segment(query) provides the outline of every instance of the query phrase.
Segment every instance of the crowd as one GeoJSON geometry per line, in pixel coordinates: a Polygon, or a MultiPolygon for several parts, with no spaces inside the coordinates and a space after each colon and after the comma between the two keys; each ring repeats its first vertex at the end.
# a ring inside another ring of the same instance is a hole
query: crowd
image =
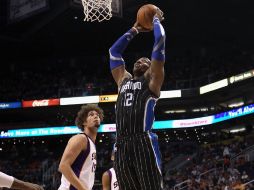
{"type": "MultiPolygon", "coordinates": [[[[164,190],[173,190],[175,186],[177,190],[179,187],[191,190],[227,190],[236,189],[242,185],[254,179],[254,160],[243,156],[246,155],[245,149],[252,150],[253,155],[254,149],[253,133],[251,137],[236,137],[222,142],[218,142],[214,144],[205,144],[200,146],[194,142],[175,142],[167,143],[162,139],[160,139],[160,144],[163,161],[163,173],[165,186],[164,190]],[[174,165],[182,165],[178,168],[167,168],[168,164],[174,162],[174,158],[181,154],[185,155],[185,158],[174,165]],[[230,165],[227,164],[226,158],[230,158],[230,165]],[[185,181],[182,185],[176,186],[185,181]]],[[[18,178],[44,185],[46,190],[57,189],[60,183],[61,176],[57,169],[60,161],[61,155],[70,136],[60,136],[58,137],[53,137],[2,141],[2,149],[0,152],[0,170],[18,178]]],[[[102,143],[96,142],[97,152],[97,164],[95,185],[93,190],[101,189],[101,179],[102,173],[111,167],[113,163],[110,159],[113,143],[115,137],[113,133],[104,135],[105,142],[102,143]]],[[[243,188],[245,190],[250,190],[254,188],[253,184],[251,183],[243,188]]]]}
{"type": "MultiPolygon", "coordinates": [[[[248,138],[244,138],[235,139],[231,141],[227,141],[214,144],[205,145],[201,148],[199,153],[197,154],[198,156],[191,160],[181,169],[173,171],[167,172],[165,175],[165,179],[166,189],[169,190],[173,189],[176,190],[180,189],[197,190],[234,190],[238,189],[242,190],[253,189],[254,185],[252,182],[246,186],[242,185],[254,179],[254,161],[245,156],[247,152],[253,154],[254,150],[254,146],[253,136],[252,136],[248,138]]],[[[171,163],[171,160],[167,161],[171,163]]]]}
{"type": "MultiPolygon", "coordinates": [[[[17,61],[13,61],[1,67],[0,74],[0,86],[1,102],[8,101],[36,99],[51,98],[68,97],[101,94],[116,94],[117,90],[112,78],[108,64],[108,57],[104,55],[99,56],[58,58],[31,58],[17,61]]],[[[250,51],[238,50],[231,49],[230,51],[219,54],[215,54],[202,47],[198,52],[184,51],[182,55],[172,53],[168,50],[168,55],[165,67],[165,82],[161,90],[168,90],[194,88],[253,69],[254,54],[250,51]]],[[[129,53],[126,61],[131,63],[144,54],[133,54],[129,53]]],[[[132,64],[126,64],[127,68],[131,73],[132,64]]]]}

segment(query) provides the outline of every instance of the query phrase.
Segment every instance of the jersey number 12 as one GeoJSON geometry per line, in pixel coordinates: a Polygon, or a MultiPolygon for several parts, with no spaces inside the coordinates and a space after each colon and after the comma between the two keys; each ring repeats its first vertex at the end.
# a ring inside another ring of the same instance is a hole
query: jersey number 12
{"type": "Polygon", "coordinates": [[[125,99],[124,106],[131,106],[132,104],[133,98],[133,94],[132,93],[128,93],[126,94],[125,95],[125,99]]]}

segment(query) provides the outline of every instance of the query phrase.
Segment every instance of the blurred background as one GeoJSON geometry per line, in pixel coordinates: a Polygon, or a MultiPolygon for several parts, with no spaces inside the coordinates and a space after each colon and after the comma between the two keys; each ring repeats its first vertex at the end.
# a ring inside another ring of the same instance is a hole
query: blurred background
{"type": "MultiPolygon", "coordinates": [[[[115,98],[117,89],[110,72],[108,50],[113,43],[135,23],[136,13],[141,6],[147,3],[155,4],[163,10],[165,17],[163,24],[167,35],[166,48],[165,80],[162,88],[163,94],[155,109],[156,124],[154,131],[158,134],[163,161],[163,174],[166,190],[177,189],[210,189],[214,190],[239,189],[253,189],[254,171],[254,142],[253,138],[254,112],[254,35],[254,8],[250,0],[168,0],[164,1],[122,0],[112,0],[113,16],[109,21],[97,22],[84,22],[83,8],[79,0],[0,0],[0,45],[1,51],[0,90],[0,170],[21,179],[41,184],[48,190],[57,189],[60,183],[60,174],[57,170],[60,159],[68,140],[75,132],[69,134],[62,131],[55,133],[49,131],[55,127],[74,127],[76,114],[83,103],[97,103],[105,112],[104,129],[98,134],[96,143],[97,153],[97,162],[96,179],[94,189],[101,189],[101,174],[112,166],[110,156],[115,138],[115,133],[105,126],[114,126],[115,121],[114,108],[115,102],[110,100],[111,94],[115,98]],[[96,98],[90,102],[84,99],[91,96],[96,98]],[[40,135],[29,133],[34,128],[40,135]],[[82,101],[72,102],[82,96],[82,101]],[[39,132],[42,128],[50,132],[39,132]]],[[[127,70],[131,71],[134,61],[142,56],[150,57],[153,45],[153,32],[139,34],[130,44],[124,54],[127,70]]]]}

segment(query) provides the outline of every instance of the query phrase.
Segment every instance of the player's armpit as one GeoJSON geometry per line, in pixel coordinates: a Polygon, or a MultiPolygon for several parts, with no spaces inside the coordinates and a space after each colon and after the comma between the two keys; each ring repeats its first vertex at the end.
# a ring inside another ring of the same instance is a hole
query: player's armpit
{"type": "Polygon", "coordinates": [[[112,75],[114,79],[118,86],[119,88],[122,82],[125,78],[130,78],[133,76],[130,73],[125,70],[125,66],[123,65],[121,66],[120,66],[116,68],[111,71],[112,73],[112,75]]]}

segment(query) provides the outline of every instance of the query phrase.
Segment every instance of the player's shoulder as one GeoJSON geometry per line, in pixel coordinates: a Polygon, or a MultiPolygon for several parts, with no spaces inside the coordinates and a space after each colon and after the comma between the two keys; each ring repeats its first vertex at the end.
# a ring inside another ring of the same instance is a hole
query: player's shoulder
{"type": "Polygon", "coordinates": [[[69,139],[69,142],[80,142],[87,143],[88,139],[86,135],[81,133],[82,134],[77,134],[73,136],[69,139]]]}
{"type": "Polygon", "coordinates": [[[73,136],[69,139],[68,144],[68,146],[72,146],[71,147],[83,150],[86,150],[87,149],[88,141],[87,137],[83,134],[78,134],[73,136]]]}
{"type": "Polygon", "coordinates": [[[69,139],[87,139],[87,137],[85,133],[80,133],[78,134],[74,135],[69,139]]]}
{"type": "Polygon", "coordinates": [[[102,176],[103,180],[105,177],[106,179],[110,178],[110,170],[108,170],[104,172],[102,176]]]}

